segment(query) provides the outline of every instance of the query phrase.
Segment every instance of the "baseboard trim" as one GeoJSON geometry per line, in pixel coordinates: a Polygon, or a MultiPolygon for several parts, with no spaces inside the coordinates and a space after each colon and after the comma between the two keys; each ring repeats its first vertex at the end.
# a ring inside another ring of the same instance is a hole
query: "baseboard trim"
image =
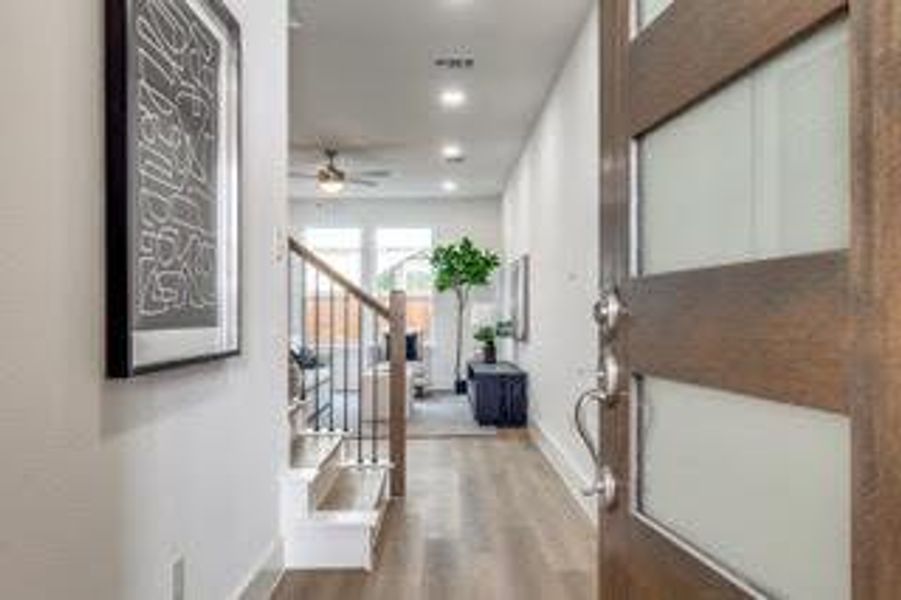
{"type": "Polygon", "coordinates": [[[598,527],[598,514],[596,501],[583,495],[581,490],[585,483],[566,455],[562,450],[556,440],[547,434],[538,422],[533,420],[529,426],[529,434],[533,443],[548,461],[576,503],[594,526],[598,527]]]}
{"type": "Polygon", "coordinates": [[[247,580],[232,597],[235,600],[269,600],[280,583],[285,571],[284,566],[283,545],[282,540],[278,538],[272,542],[258,562],[256,567],[247,580]]]}

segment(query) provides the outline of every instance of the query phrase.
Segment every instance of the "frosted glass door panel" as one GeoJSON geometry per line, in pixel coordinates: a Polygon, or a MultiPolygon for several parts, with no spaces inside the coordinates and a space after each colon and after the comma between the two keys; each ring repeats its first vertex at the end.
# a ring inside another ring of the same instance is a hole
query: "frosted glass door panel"
{"type": "Polygon", "coordinates": [[[764,257],[790,255],[846,248],[849,243],[850,194],[849,65],[847,28],[834,26],[795,50],[777,58],[759,73],[756,83],[757,126],[756,139],[760,141],[756,156],[758,190],[756,222],[758,253],[764,257]]]}
{"type": "Polygon", "coordinates": [[[712,97],[697,109],[689,111],[645,138],[640,145],[640,167],[642,175],[640,190],[642,261],[645,274],[741,261],[748,257],[753,241],[753,175],[748,166],[752,164],[752,120],[746,117],[752,109],[753,91],[749,81],[742,81],[712,97]]]}
{"type": "Polygon", "coordinates": [[[841,415],[757,399],[727,392],[648,377],[639,384],[637,475],[639,494],[637,512],[678,540],[694,548],[717,565],[770,597],[797,600],[848,600],[851,596],[850,429],[849,420],[841,415]]]}
{"type": "Polygon", "coordinates": [[[640,30],[651,23],[670,6],[672,5],[674,0],[634,0],[635,4],[635,10],[637,10],[637,19],[640,30]]]}
{"type": "Polygon", "coordinates": [[[829,26],[637,140],[637,194],[640,273],[651,274],[847,248],[849,233],[849,108],[848,37],[845,22],[829,26]]]}

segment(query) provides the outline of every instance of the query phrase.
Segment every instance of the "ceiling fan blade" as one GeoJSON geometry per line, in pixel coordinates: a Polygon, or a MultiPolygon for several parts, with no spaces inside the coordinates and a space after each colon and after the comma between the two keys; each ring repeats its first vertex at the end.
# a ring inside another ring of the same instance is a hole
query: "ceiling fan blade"
{"type": "Polygon", "coordinates": [[[378,187],[379,183],[374,181],[363,179],[353,178],[345,179],[348,184],[363,186],[373,188],[378,187]]]}
{"type": "Polygon", "coordinates": [[[289,172],[289,177],[294,178],[306,179],[310,179],[314,180],[318,179],[318,175],[314,174],[294,172],[289,172]]]}
{"type": "Polygon", "coordinates": [[[305,155],[316,154],[322,155],[325,149],[331,148],[339,150],[341,154],[357,158],[372,157],[380,153],[397,151],[405,147],[403,143],[390,140],[363,138],[352,136],[336,135],[306,135],[291,141],[289,147],[291,152],[305,155]]]}
{"type": "Polygon", "coordinates": [[[312,143],[291,144],[289,150],[292,155],[298,155],[314,157],[322,157],[322,150],[320,146],[316,141],[312,143]]]}
{"type": "Polygon", "coordinates": [[[376,169],[372,170],[368,170],[360,171],[355,172],[355,175],[365,178],[388,178],[392,176],[392,171],[385,169],[376,169]]]}

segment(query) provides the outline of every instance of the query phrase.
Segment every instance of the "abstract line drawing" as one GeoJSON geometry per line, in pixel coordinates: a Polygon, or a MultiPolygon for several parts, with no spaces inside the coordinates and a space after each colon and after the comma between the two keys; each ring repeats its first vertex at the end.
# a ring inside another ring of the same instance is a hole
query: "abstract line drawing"
{"type": "Polygon", "coordinates": [[[217,324],[217,219],[216,204],[219,125],[217,121],[220,92],[218,78],[221,56],[220,44],[205,24],[182,4],[169,0],[145,0],[138,3],[136,13],[137,105],[137,207],[133,226],[137,232],[135,276],[135,329],[169,329],[175,327],[209,327],[217,324]]]}

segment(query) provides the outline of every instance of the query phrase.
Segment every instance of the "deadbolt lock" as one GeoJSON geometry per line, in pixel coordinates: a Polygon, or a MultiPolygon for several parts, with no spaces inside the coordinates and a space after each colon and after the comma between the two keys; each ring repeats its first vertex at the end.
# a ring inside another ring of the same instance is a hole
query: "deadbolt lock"
{"type": "Polygon", "coordinates": [[[594,305],[594,319],[601,328],[602,333],[606,337],[610,337],[614,335],[621,321],[628,312],[619,295],[615,288],[602,292],[600,300],[594,305]]]}
{"type": "Polygon", "coordinates": [[[609,352],[605,352],[602,361],[602,369],[597,373],[598,383],[598,388],[602,391],[604,395],[612,400],[619,391],[621,374],[621,370],[618,362],[615,356],[609,352]]]}

